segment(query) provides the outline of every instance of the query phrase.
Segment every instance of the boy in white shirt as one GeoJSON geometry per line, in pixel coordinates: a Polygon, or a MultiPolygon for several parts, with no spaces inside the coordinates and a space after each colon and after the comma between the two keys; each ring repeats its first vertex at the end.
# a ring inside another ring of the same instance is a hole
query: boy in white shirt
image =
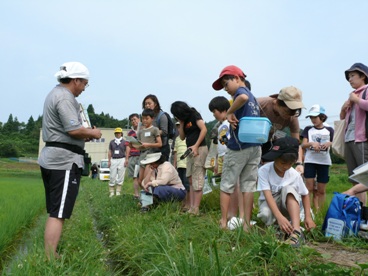
{"type": "Polygon", "coordinates": [[[258,173],[258,181],[257,190],[261,192],[259,199],[259,212],[257,216],[268,226],[272,224],[276,221],[282,231],[289,235],[286,242],[294,247],[298,247],[303,241],[303,235],[300,226],[300,196],[304,207],[305,217],[305,227],[308,230],[316,226],[312,218],[310,210],[310,203],[307,189],[300,174],[292,167],[298,158],[299,143],[296,138],[288,137],[276,139],[271,151],[262,156],[262,160],[273,161],[266,164],[259,168],[258,173]]]}

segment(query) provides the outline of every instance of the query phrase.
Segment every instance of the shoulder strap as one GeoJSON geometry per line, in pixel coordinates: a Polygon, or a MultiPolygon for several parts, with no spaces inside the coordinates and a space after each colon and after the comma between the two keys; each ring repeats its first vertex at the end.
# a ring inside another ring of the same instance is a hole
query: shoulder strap
{"type": "Polygon", "coordinates": [[[158,129],[159,127],[159,125],[161,117],[164,113],[164,111],[160,110],[160,111],[157,117],[156,118],[156,122],[158,129]]]}

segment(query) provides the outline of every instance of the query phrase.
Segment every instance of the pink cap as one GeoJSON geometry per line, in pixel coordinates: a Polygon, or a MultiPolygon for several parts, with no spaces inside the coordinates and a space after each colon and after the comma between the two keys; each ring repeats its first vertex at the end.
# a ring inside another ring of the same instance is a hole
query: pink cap
{"type": "Polygon", "coordinates": [[[223,86],[221,82],[221,78],[226,75],[231,75],[235,76],[244,77],[245,78],[246,76],[243,71],[239,68],[233,65],[232,65],[225,67],[221,72],[219,77],[212,85],[213,89],[218,90],[224,89],[223,88],[223,86]]]}

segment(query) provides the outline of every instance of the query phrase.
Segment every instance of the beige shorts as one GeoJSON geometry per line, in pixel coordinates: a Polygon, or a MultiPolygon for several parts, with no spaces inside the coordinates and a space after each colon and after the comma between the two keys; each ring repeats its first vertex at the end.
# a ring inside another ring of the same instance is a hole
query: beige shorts
{"type": "MultiPolygon", "coordinates": [[[[283,215],[290,220],[290,217],[288,213],[286,203],[286,199],[288,194],[292,194],[299,203],[300,206],[300,196],[294,188],[293,186],[287,186],[283,188],[282,187],[281,193],[278,194],[273,197],[275,201],[278,208],[282,214],[283,215]]],[[[259,212],[257,216],[259,218],[268,226],[268,225],[272,225],[276,220],[271,210],[268,205],[266,200],[259,200],[258,205],[259,203],[259,212]]]]}
{"type": "Polygon", "coordinates": [[[222,174],[223,170],[223,162],[224,156],[221,156],[217,158],[217,172],[218,174],[222,174]]]}
{"type": "Polygon", "coordinates": [[[241,192],[256,192],[256,184],[258,176],[258,166],[260,162],[261,154],[261,146],[254,146],[238,151],[230,150],[225,154],[224,159],[222,175],[220,188],[222,192],[229,193],[233,193],[239,178],[240,188],[241,192]]]}
{"type": "Polygon", "coordinates": [[[187,161],[186,176],[192,178],[192,187],[194,191],[198,191],[202,190],[204,185],[205,169],[204,165],[205,165],[206,158],[208,153],[208,149],[207,146],[202,146],[198,148],[198,155],[194,157],[193,156],[192,154],[187,157],[187,161]]]}

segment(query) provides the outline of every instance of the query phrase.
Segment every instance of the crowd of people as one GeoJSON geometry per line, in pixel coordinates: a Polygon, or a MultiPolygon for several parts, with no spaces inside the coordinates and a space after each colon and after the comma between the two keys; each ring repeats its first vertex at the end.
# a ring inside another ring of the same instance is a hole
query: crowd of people
{"type": "MultiPolygon", "coordinates": [[[[318,212],[325,202],[326,185],[329,181],[330,150],[335,130],[325,124],[327,117],[325,109],[319,104],[313,105],[306,116],[312,123],[300,134],[299,118],[304,108],[301,90],[293,86],[282,88],[279,93],[265,97],[256,97],[251,91],[251,87],[243,71],[236,66],[232,65],[224,68],[212,85],[213,89],[226,91],[230,97],[218,96],[209,101],[208,107],[218,122],[211,146],[216,148],[214,162],[208,166],[205,161],[210,154],[205,140],[207,129],[201,114],[193,107],[182,101],[176,101],[171,104],[170,111],[174,118],[177,134],[171,148],[169,141],[170,118],[165,116],[156,95],[149,94],[143,99],[141,115],[135,113],[128,116],[132,126],[127,137],[122,137],[122,130],[119,126],[114,130],[115,138],[109,144],[108,158],[111,171],[109,185],[110,197],[120,195],[126,169],[133,181],[135,198],[139,199],[141,190],[151,194],[155,203],[176,200],[182,202],[182,211],[195,216],[199,215],[207,168],[212,168],[214,176],[221,178],[220,186],[221,228],[226,229],[231,218],[235,216],[239,217],[244,231],[250,231],[255,192],[260,192],[258,203],[259,209],[257,216],[267,225],[277,224],[286,235],[284,240],[293,247],[301,245],[304,238],[300,224],[300,214],[303,209],[304,225],[307,230],[315,227],[311,210],[318,212]],[[240,138],[239,126],[243,117],[267,117],[272,124],[267,143],[245,142],[240,138]]],[[[79,106],[76,99],[88,85],[89,70],[80,62],[70,62],[62,65],[56,76],[59,83],[45,99],[42,130],[43,138],[46,145],[42,150],[39,159],[45,189],[47,210],[50,215],[46,223],[45,236],[45,249],[48,257],[58,257],[56,251],[65,219],[70,218],[77,197],[83,163],[84,141],[101,138],[101,131],[96,128],[84,128],[79,117],[79,106]]],[[[368,87],[368,67],[360,63],[356,63],[345,71],[345,76],[354,90],[349,93],[349,97],[342,107],[340,117],[346,121],[345,144],[345,158],[350,176],[356,167],[366,162],[368,150],[365,120],[368,104],[365,94],[368,87]]],[[[344,193],[357,196],[366,205],[365,184],[353,183],[353,187],[344,193]]]]}

